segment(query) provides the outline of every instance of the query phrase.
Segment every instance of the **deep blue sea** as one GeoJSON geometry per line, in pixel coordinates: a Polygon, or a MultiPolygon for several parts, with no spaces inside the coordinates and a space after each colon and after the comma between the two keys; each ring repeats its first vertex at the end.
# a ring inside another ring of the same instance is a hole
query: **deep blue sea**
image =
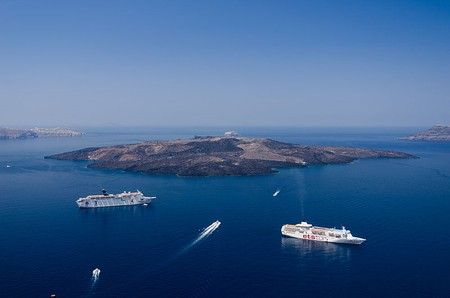
{"type": "Polygon", "coordinates": [[[0,141],[0,297],[49,297],[53,293],[58,297],[450,297],[450,143],[398,141],[398,137],[415,132],[418,128],[365,128],[355,129],[333,128],[237,128],[242,136],[271,138],[280,141],[311,145],[338,145],[403,151],[421,157],[417,159],[367,159],[344,165],[315,166],[301,169],[282,169],[279,173],[261,176],[233,177],[182,178],[172,175],[155,175],[88,169],[86,162],[46,160],[43,156],[89,147],[192,137],[196,135],[222,135],[225,128],[140,128],[114,129],[86,128],[84,136],[77,138],[52,138],[0,141]],[[323,243],[281,237],[280,229],[284,223],[298,223],[303,218],[316,225],[335,227],[345,226],[356,236],[368,239],[360,246],[323,243]],[[98,193],[103,187],[111,193],[140,189],[144,194],[158,197],[148,206],[80,210],[75,203],[76,198],[98,193]],[[208,236],[195,243],[203,229],[217,220],[222,221],[220,227],[208,236]],[[92,281],[92,270],[100,267],[101,273],[97,281],[92,281]],[[276,198],[271,195],[278,189],[282,190],[276,198]]]}

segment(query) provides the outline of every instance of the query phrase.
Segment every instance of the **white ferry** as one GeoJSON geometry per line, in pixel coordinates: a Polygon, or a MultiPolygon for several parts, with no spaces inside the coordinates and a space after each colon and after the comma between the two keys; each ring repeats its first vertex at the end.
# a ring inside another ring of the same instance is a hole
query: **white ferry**
{"type": "Polygon", "coordinates": [[[345,229],[343,226],[342,229],[328,228],[313,226],[305,221],[303,221],[299,224],[292,225],[288,224],[282,226],[281,231],[282,235],[297,238],[308,240],[317,241],[336,243],[353,244],[360,244],[367,240],[366,239],[353,236],[350,231],[345,229]]]}
{"type": "Polygon", "coordinates": [[[84,198],[80,198],[76,201],[77,205],[81,208],[93,208],[108,207],[121,206],[140,205],[147,204],[156,197],[147,197],[143,195],[143,193],[138,190],[135,192],[125,192],[118,194],[108,194],[104,189],[102,190],[103,194],[101,195],[90,195],[84,198]]]}

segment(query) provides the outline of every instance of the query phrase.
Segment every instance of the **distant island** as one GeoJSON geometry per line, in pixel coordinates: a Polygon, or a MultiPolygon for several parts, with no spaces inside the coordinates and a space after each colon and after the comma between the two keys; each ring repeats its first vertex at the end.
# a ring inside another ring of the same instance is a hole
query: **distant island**
{"type": "Polygon", "coordinates": [[[450,126],[442,125],[434,125],[434,126],[428,129],[409,136],[400,138],[400,140],[410,140],[431,141],[450,141],[450,126]]]}
{"type": "Polygon", "coordinates": [[[92,161],[88,168],[105,169],[119,169],[132,172],[140,172],[154,174],[175,174],[181,176],[219,176],[268,174],[278,172],[273,168],[299,168],[314,165],[349,163],[360,158],[415,158],[415,156],[401,152],[342,147],[307,146],[285,143],[269,139],[226,137],[197,137],[189,140],[159,141],[151,141],[137,144],[90,148],[48,156],[46,158],[62,160],[92,161]]]}
{"type": "Polygon", "coordinates": [[[53,137],[71,137],[80,136],[83,134],[77,130],[66,128],[37,128],[27,129],[5,128],[0,128],[0,139],[26,139],[30,138],[53,137]]]}

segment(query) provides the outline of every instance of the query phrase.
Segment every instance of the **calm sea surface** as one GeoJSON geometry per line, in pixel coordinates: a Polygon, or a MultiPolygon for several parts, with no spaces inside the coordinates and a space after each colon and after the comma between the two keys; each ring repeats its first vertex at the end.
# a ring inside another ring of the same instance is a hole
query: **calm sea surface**
{"type": "Polygon", "coordinates": [[[303,169],[283,169],[277,174],[263,176],[190,178],[87,169],[86,162],[46,160],[43,156],[88,147],[140,142],[146,140],[190,138],[194,135],[221,135],[225,129],[163,128],[109,130],[89,128],[83,137],[0,141],[0,297],[49,297],[52,292],[59,297],[450,297],[450,143],[397,141],[398,137],[412,133],[418,129],[315,129],[311,128],[239,129],[242,136],[274,138],[281,141],[313,145],[339,145],[403,151],[416,155],[421,159],[367,159],[344,165],[315,166],[303,169]],[[282,237],[279,230],[283,224],[299,222],[303,218],[314,224],[329,227],[345,225],[356,236],[368,239],[363,245],[355,246],[320,243],[282,237]],[[75,203],[76,198],[100,192],[103,187],[111,193],[140,189],[144,194],[158,197],[148,206],[79,210],[75,203]],[[203,229],[217,220],[222,221],[220,227],[208,236],[196,242],[203,229]],[[100,279],[92,281],[92,269],[101,268],[100,279]],[[278,189],[282,190],[276,198],[271,195],[278,189]]]}

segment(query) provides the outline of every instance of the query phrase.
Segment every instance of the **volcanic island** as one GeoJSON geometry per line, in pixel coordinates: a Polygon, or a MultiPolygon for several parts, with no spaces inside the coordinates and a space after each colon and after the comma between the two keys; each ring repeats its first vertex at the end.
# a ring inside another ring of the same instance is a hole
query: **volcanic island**
{"type": "Polygon", "coordinates": [[[412,135],[400,138],[400,140],[422,141],[450,141],[450,126],[446,125],[435,125],[430,128],[412,135]]]}
{"type": "Polygon", "coordinates": [[[361,158],[417,158],[414,156],[403,152],[332,146],[309,146],[286,143],[263,138],[227,137],[196,137],[188,140],[156,141],[150,141],[137,144],[120,145],[103,147],[88,148],[44,157],[46,158],[61,160],[90,161],[89,168],[102,169],[111,169],[152,174],[175,174],[179,176],[221,176],[256,175],[276,173],[278,168],[300,168],[312,165],[339,164],[349,163],[361,158]]]}

